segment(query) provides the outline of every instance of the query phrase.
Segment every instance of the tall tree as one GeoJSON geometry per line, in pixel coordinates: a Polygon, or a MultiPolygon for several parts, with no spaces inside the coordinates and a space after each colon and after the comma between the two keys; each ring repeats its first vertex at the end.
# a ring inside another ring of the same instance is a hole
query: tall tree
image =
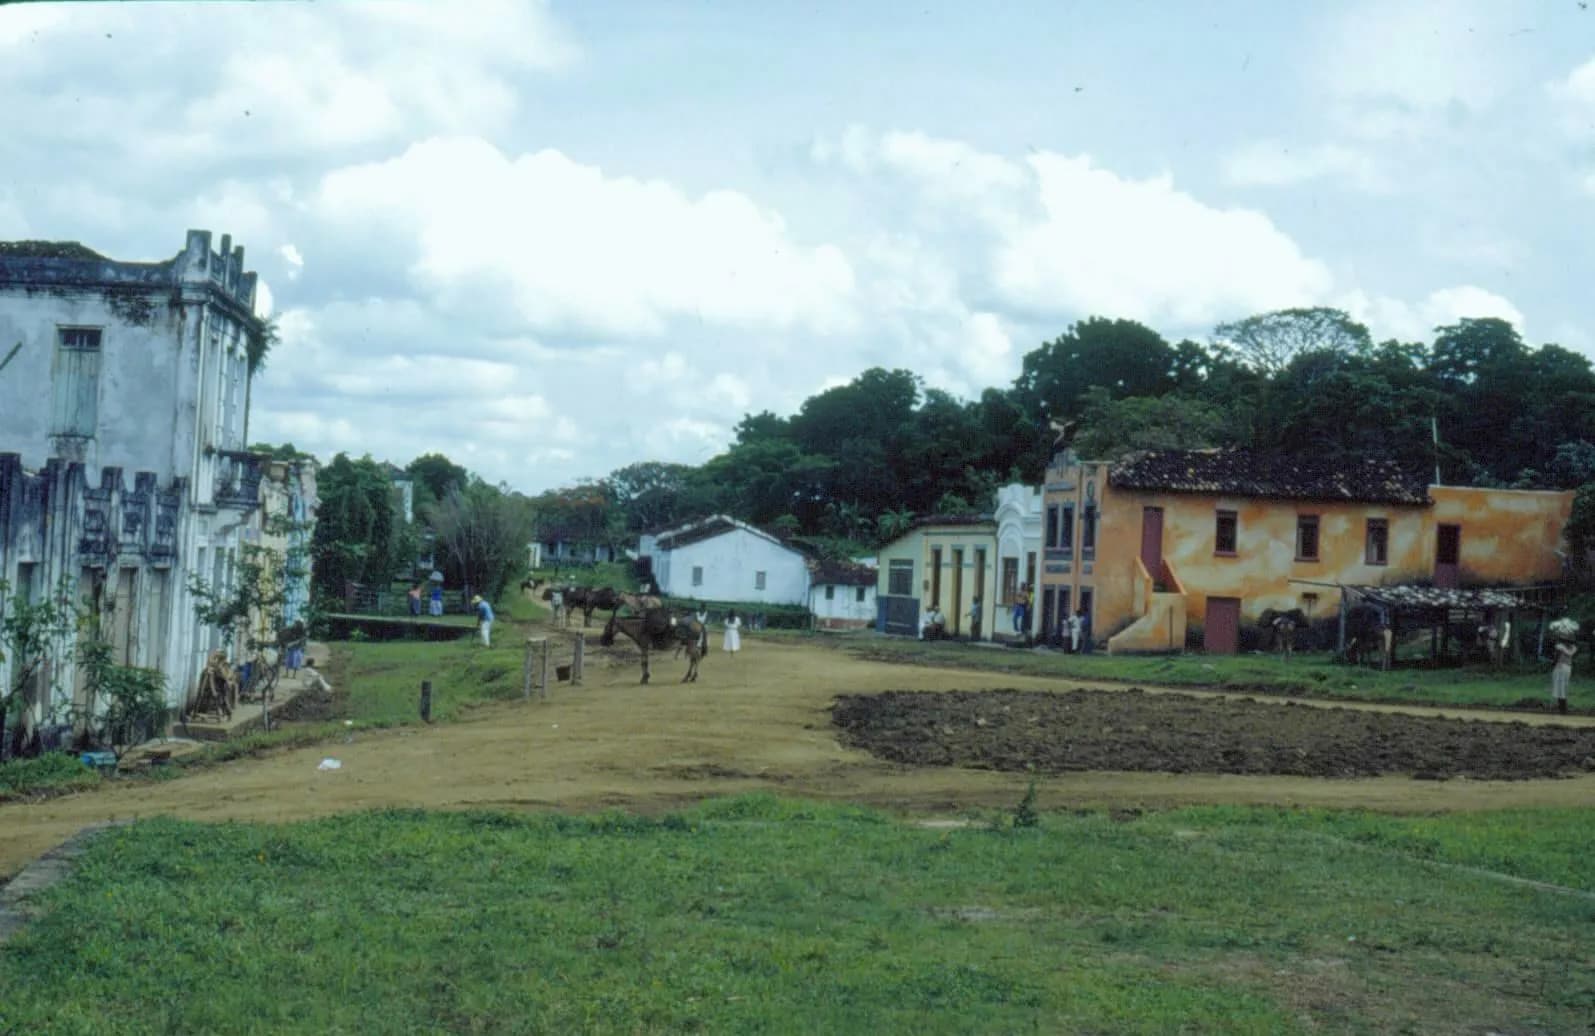
{"type": "Polygon", "coordinates": [[[382,466],[367,455],[353,461],[342,452],[317,474],[318,496],[317,520],[312,542],[314,585],[321,594],[342,595],[346,581],[384,585],[414,560],[402,557],[403,544],[397,533],[398,520],[392,484],[382,466]]]}
{"type": "Polygon", "coordinates": [[[405,469],[415,481],[418,487],[424,490],[423,502],[443,500],[452,487],[462,487],[468,484],[470,476],[467,470],[440,453],[427,453],[412,460],[405,469]]]}
{"type": "Polygon", "coordinates": [[[440,500],[425,507],[425,517],[436,535],[436,543],[442,550],[446,574],[451,581],[465,584],[489,599],[495,599],[522,563],[531,533],[530,515],[526,507],[502,487],[495,487],[475,478],[467,486],[451,485],[440,500]]]}
{"type": "Polygon", "coordinates": [[[1076,323],[1064,335],[1035,349],[1023,358],[1022,371],[1015,383],[1023,406],[1044,418],[1074,416],[1087,389],[1101,387],[1113,398],[1160,395],[1174,388],[1176,354],[1160,334],[1135,321],[1093,317],[1076,323]]]}
{"type": "Polygon", "coordinates": [[[1285,309],[1251,316],[1239,321],[1220,324],[1213,331],[1214,342],[1233,350],[1240,361],[1255,369],[1270,374],[1282,372],[1295,357],[1310,352],[1360,354],[1372,349],[1372,340],[1367,328],[1341,310],[1327,307],[1285,309]]]}

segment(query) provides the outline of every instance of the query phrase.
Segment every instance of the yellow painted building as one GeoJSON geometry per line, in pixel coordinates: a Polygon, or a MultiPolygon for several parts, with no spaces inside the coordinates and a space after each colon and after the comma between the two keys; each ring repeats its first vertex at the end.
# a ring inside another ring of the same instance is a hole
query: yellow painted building
{"type": "Polygon", "coordinates": [[[907,532],[882,547],[877,554],[877,627],[881,632],[918,636],[922,617],[933,604],[943,612],[949,635],[990,639],[996,614],[997,582],[996,523],[990,516],[943,516],[921,519],[907,532]],[[976,597],[980,599],[978,635],[972,627],[971,613],[976,597]]]}
{"type": "Polygon", "coordinates": [[[1559,579],[1561,534],[1571,508],[1572,493],[1429,486],[1422,475],[1376,459],[1351,468],[1223,450],[1150,452],[1110,464],[1076,461],[1066,454],[1048,473],[1044,491],[1045,520],[1039,606],[1044,631],[1056,631],[1061,616],[1084,607],[1091,613],[1093,638],[1113,652],[1182,650],[1189,624],[1200,624],[1208,651],[1235,651],[1240,627],[1267,609],[1301,608],[1311,619],[1336,614],[1340,584],[1373,585],[1426,582],[1441,586],[1529,584],[1559,579]]]}

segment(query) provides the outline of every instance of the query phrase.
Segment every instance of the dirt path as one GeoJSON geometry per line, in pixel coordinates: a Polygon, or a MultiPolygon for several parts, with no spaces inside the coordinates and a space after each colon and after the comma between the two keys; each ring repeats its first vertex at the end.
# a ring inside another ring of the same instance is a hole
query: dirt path
{"type": "MultiPolygon", "coordinates": [[[[840,744],[828,710],[837,694],[898,690],[1050,690],[1086,686],[1083,682],[868,662],[828,649],[748,638],[735,661],[717,651],[705,661],[701,682],[675,685],[684,662],[657,664],[655,685],[641,688],[635,664],[604,665],[610,654],[595,651],[584,688],[557,687],[548,703],[490,705],[463,720],[431,728],[362,733],[350,745],[336,742],[221,766],[167,783],[136,782],[35,804],[0,806],[0,875],[11,874],[88,823],[166,814],[205,820],[284,820],[388,806],[585,809],[612,805],[654,811],[712,795],[765,789],[921,811],[952,811],[971,806],[1011,806],[1022,795],[1028,778],[1024,774],[897,765],[840,744]],[[341,759],[341,771],[317,772],[324,755],[341,759]]],[[[1081,772],[1043,779],[1039,792],[1042,806],[1160,806],[1207,803],[1246,803],[1430,811],[1541,805],[1576,806],[1595,801],[1595,776],[1522,781],[1421,781],[1402,776],[1349,779],[1211,774],[1081,772]]],[[[1543,722],[1545,718],[1508,714],[1492,718],[1473,710],[1373,707],[1367,711],[1454,715],[1478,721],[1543,722]]]]}

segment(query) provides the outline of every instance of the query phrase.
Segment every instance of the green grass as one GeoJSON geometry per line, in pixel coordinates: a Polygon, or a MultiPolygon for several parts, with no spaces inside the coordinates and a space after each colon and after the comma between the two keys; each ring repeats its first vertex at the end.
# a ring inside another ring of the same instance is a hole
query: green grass
{"type": "Polygon", "coordinates": [[[717,800],[669,817],[374,813],[280,826],[206,825],[158,818],[101,834],[70,879],[44,895],[45,915],[0,952],[0,1033],[316,1032],[1195,1033],[1582,1031],[1595,1011],[1595,963],[1588,934],[1595,902],[1444,868],[1419,857],[1473,864],[1511,856],[1530,875],[1594,886],[1588,862],[1562,857],[1570,827],[1587,826],[1591,813],[1521,812],[1493,817],[1404,819],[1240,809],[1182,811],[1121,820],[1102,814],[1043,814],[1039,826],[925,830],[861,809],[755,796],[717,800]]]}
{"type": "Polygon", "coordinates": [[[85,766],[76,755],[62,752],[50,752],[35,758],[11,759],[0,763],[0,800],[38,793],[80,789],[96,785],[102,779],[97,772],[85,766]]]}
{"type": "MultiPolygon", "coordinates": [[[[1254,690],[1361,701],[1439,705],[1508,706],[1526,699],[1548,701],[1549,667],[1528,663],[1497,669],[1484,665],[1459,668],[1380,670],[1336,663],[1325,653],[1299,653],[1289,663],[1274,655],[1183,655],[1143,656],[1073,655],[975,646],[956,642],[923,642],[911,639],[866,635],[814,637],[813,641],[887,661],[952,666],[1039,676],[1220,689],[1254,690]]],[[[1595,676],[1587,670],[1575,675],[1569,698],[1574,708],[1585,709],[1595,703],[1595,676]]]]}

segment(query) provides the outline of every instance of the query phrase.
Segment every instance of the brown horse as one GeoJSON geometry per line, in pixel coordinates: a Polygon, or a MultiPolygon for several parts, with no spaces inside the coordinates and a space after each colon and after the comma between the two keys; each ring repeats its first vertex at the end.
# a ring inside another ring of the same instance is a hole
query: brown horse
{"type": "Polygon", "coordinates": [[[704,630],[701,624],[692,619],[677,619],[664,608],[650,610],[639,616],[622,617],[612,613],[599,642],[604,647],[613,646],[617,633],[623,634],[637,644],[641,652],[642,684],[649,683],[651,674],[649,660],[650,650],[666,650],[679,647],[687,652],[689,664],[682,682],[696,681],[700,661],[703,655],[704,630]]]}

